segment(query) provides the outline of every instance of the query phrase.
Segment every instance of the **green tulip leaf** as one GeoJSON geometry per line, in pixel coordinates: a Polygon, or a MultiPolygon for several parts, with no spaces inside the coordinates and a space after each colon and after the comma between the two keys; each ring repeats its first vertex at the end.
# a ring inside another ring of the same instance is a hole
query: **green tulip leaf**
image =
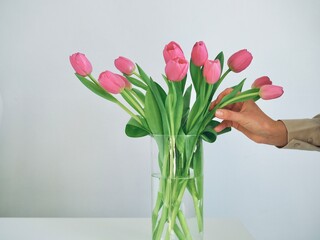
{"type": "Polygon", "coordinates": [[[155,85],[158,91],[160,96],[163,103],[165,103],[167,96],[167,95],[163,88],[156,82],[154,82],[155,85]]]}
{"type": "Polygon", "coordinates": [[[149,86],[150,86],[150,78],[148,76],[138,64],[136,64],[136,65],[138,69],[138,71],[142,80],[149,86]]]}
{"type": "Polygon", "coordinates": [[[222,135],[222,134],[230,132],[232,130],[231,127],[228,127],[224,129],[218,133],[218,135],[222,135]]]}
{"type": "MultiPolygon", "coordinates": [[[[160,117],[159,121],[162,122],[161,132],[165,135],[169,134],[169,122],[165,108],[164,103],[162,99],[164,96],[163,92],[159,89],[159,85],[150,78],[147,75],[142,69],[138,64],[137,67],[141,78],[148,86],[149,87],[147,91],[148,92],[150,92],[149,95],[150,100],[152,98],[154,102],[149,105],[153,105],[157,107],[157,110],[153,110],[156,112],[158,111],[160,113],[160,117]],[[151,95],[153,96],[151,98],[150,94],[151,95]]],[[[145,109],[148,103],[147,96],[146,98],[145,103],[145,109]]],[[[148,119],[148,116],[147,118],[149,122],[148,123],[152,121],[152,119],[148,119]]]]}
{"type": "Polygon", "coordinates": [[[214,131],[214,129],[209,126],[207,126],[201,135],[202,139],[207,142],[212,143],[216,141],[217,137],[218,134],[214,131]]]}
{"type": "Polygon", "coordinates": [[[243,79],[238,85],[234,86],[232,92],[227,95],[223,98],[222,99],[219,105],[221,105],[226,102],[235,97],[238,93],[242,91],[242,88],[246,79],[243,79]]]}
{"type": "Polygon", "coordinates": [[[218,59],[220,61],[221,69],[221,74],[223,72],[224,62],[224,53],[221,51],[216,57],[215,59],[218,59]]]}
{"type": "Polygon", "coordinates": [[[161,114],[157,103],[156,99],[151,91],[151,89],[149,88],[146,93],[145,100],[145,109],[144,107],[145,115],[146,119],[150,129],[153,134],[161,134],[163,133],[162,122],[161,114]]]}
{"type": "Polygon", "coordinates": [[[139,89],[133,88],[132,87],[132,91],[134,91],[138,96],[140,100],[144,103],[145,103],[145,94],[142,93],[139,89]]]}
{"type": "Polygon", "coordinates": [[[149,133],[141,124],[140,124],[133,118],[131,118],[126,125],[125,130],[126,135],[130,137],[135,138],[143,137],[150,134],[149,133]]]}
{"type": "Polygon", "coordinates": [[[165,107],[168,114],[170,125],[171,133],[175,135],[177,135],[179,131],[181,123],[182,116],[183,114],[183,97],[181,92],[179,83],[168,81],[167,80],[165,76],[164,77],[168,85],[169,90],[168,95],[165,102],[165,107]]]}
{"type": "Polygon", "coordinates": [[[199,120],[198,119],[202,114],[202,109],[203,105],[202,101],[198,98],[197,98],[190,112],[188,117],[186,129],[187,129],[187,134],[190,134],[192,129],[193,130],[194,130],[196,125],[201,124],[201,121],[197,121],[199,120]],[[196,123],[198,122],[198,124],[196,123]]]}
{"type": "Polygon", "coordinates": [[[177,136],[176,140],[176,144],[177,148],[181,155],[185,154],[184,153],[185,143],[185,134],[181,128],[177,136]]]}
{"type": "Polygon", "coordinates": [[[175,125],[175,134],[178,134],[179,130],[180,129],[183,115],[184,103],[183,96],[179,85],[175,85],[175,83],[173,83],[174,85],[174,92],[176,95],[176,102],[173,110],[175,125]]]}
{"type": "Polygon", "coordinates": [[[258,96],[254,97],[252,100],[256,102],[256,100],[257,102],[260,98],[259,94],[258,96]]]}
{"type": "Polygon", "coordinates": [[[187,75],[186,75],[183,80],[177,83],[178,86],[179,84],[182,93],[184,93],[184,91],[187,79],[187,75]]]}
{"type": "Polygon", "coordinates": [[[201,72],[201,68],[197,66],[194,65],[191,59],[190,60],[190,72],[192,80],[194,87],[195,90],[197,94],[198,94],[201,82],[200,78],[201,72]]]}
{"type": "Polygon", "coordinates": [[[218,133],[213,129],[220,124],[220,122],[215,120],[211,120],[207,125],[201,135],[202,139],[210,143],[212,143],[216,141],[217,135],[220,135],[231,131],[231,128],[229,127],[225,128],[225,129],[218,133]]]}
{"type": "Polygon", "coordinates": [[[125,76],[129,82],[136,86],[141,88],[145,90],[147,90],[148,86],[144,83],[137,79],[133,77],[131,77],[127,75],[125,75],[125,76]]]}
{"type": "Polygon", "coordinates": [[[259,93],[259,89],[258,88],[255,88],[248,90],[239,94],[232,98],[228,101],[228,105],[240,102],[244,102],[248,100],[258,101],[256,100],[260,99],[259,93]]]}
{"type": "MultiPolygon", "coordinates": [[[[203,161],[201,161],[201,158],[203,154],[203,145],[201,141],[198,141],[197,144],[197,148],[195,153],[194,154],[192,163],[194,171],[195,176],[201,176],[201,174],[203,171],[203,161]]],[[[200,179],[196,181],[201,181],[201,177],[200,179]]],[[[200,188],[199,190],[201,190],[200,188]]]]}
{"type": "Polygon", "coordinates": [[[186,91],[183,97],[183,112],[186,113],[190,108],[190,102],[192,89],[192,85],[190,85],[186,90],[186,91]]]}

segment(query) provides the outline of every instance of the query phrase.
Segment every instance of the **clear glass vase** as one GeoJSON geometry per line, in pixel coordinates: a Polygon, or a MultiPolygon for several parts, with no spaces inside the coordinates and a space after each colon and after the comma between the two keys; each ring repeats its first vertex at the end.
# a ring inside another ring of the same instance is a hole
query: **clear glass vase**
{"type": "Polygon", "coordinates": [[[201,139],[197,136],[184,135],[174,136],[168,136],[159,135],[153,136],[152,147],[152,235],[152,240],[203,240],[203,149],[201,139]]]}

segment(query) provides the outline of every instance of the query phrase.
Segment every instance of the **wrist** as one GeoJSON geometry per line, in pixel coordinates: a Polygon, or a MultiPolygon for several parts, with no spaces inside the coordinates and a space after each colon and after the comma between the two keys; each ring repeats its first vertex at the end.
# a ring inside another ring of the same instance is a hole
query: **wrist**
{"type": "Polygon", "coordinates": [[[270,140],[269,144],[279,147],[283,147],[288,144],[287,131],[285,124],[280,120],[276,120],[278,121],[274,121],[270,131],[270,140]]]}

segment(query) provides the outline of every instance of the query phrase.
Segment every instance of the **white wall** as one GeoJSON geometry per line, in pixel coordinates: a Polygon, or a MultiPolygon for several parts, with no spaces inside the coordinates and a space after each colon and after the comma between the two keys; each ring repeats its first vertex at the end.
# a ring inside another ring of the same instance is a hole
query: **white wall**
{"type": "MultiPolygon", "coordinates": [[[[282,98],[272,101],[258,103],[267,114],[276,119],[312,117],[319,112],[320,88],[319,74],[320,36],[319,30],[320,16],[320,2],[316,0],[293,1],[283,0],[256,1],[252,0],[230,1],[146,1],[103,0],[77,1],[3,0],[0,4],[0,216],[129,217],[149,217],[150,205],[150,176],[149,139],[128,139],[123,132],[128,116],[118,108],[89,92],[74,76],[68,60],[69,55],[78,51],[86,53],[94,65],[94,76],[107,69],[114,70],[113,60],[121,54],[139,63],[153,77],[160,80],[164,67],[161,50],[168,41],[174,40],[180,43],[188,57],[195,41],[204,40],[212,58],[222,49],[227,57],[238,49],[248,48],[254,56],[254,61],[248,70],[238,75],[232,74],[222,88],[233,85],[244,76],[248,77],[247,88],[256,77],[268,74],[276,84],[284,86],[285,92],[282,98]]],[[[315,240],[320,238],[320,155],[316,152],[281,150],[274,147],[255,144],[234,130],[229,134],[221,137],[214,145],[205,145],[205,210],[207,217],[230,217],[240,219],[256,239],[291,240],[315,240]]]]}

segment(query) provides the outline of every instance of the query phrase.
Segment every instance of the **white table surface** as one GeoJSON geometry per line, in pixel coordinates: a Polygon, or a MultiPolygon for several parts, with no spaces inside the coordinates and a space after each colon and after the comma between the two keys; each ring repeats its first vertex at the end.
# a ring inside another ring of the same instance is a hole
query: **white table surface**
{"type": "MultiPolygon", "coordinates": [[[[0,218],[0,239],[3,240],[74,240],[151,240],[151,224],[150,219],[144,218],[0,218]]],[[[231,219],[205,219],[204,240],[253,240],[253,238],[241,223],[240,221],[231,219]]]]}

